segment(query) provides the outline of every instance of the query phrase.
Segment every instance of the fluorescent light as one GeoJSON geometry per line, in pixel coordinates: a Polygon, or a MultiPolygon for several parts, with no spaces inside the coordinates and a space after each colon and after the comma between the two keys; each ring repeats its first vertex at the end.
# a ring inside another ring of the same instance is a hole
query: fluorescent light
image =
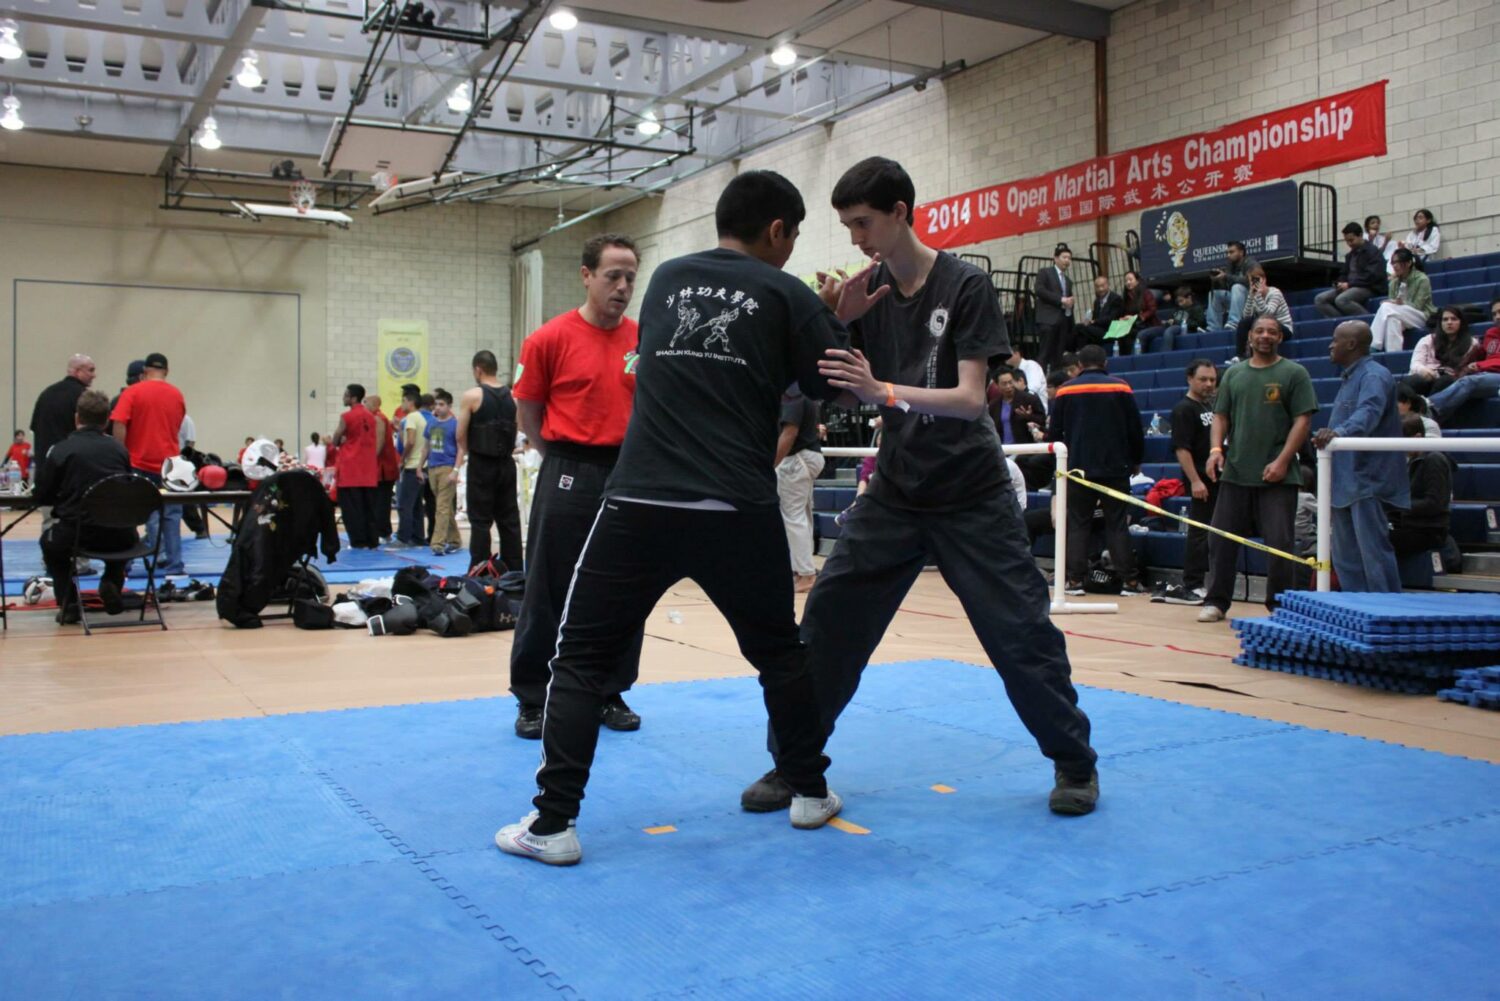
{"type": "Polygon", "coordinates": [[[457,113],[466,113],[470,111],[473,105],[469,83],[466,81],[459,84],[450,94],[447,99],[447,106],[450,111],[457,113]]]}
{"type": "Polygon", "coordinates": [[[0,59],[7,60],[15,60],[23,57],[25,53],[18,40],[19,25],[13,19],[0,20],[0,59]]]}
{"type": "Polygon", "coordinates": [[[0,117],[0,127],[8,131],[18,131],[24,128],[24,123],[19,114],[21,104],[20,100],[12,95],[4,98],[0,105],[4,110],[3,117],[0,117]]]}
{"type": "Polygon", "coordinates": [[[567,9],[559,8],[552,13],[549,18],[549,25],[553,28],[560,31],[570,31],[576,28],[579,22],[577,16],[567,9]]]}
{"type": "Polygon", "coordinates": [[[235,78],[236,82],[248,89],[255,89],[261,87],[264,81],[258,69],[258,54],[252,50],[246,50],[242,57],[240,69],[235,78]]]}
{"type": "Polygon", "coordinates": [[[782,44],[773,50],[770,55],[771,60],[776,66],[785,67],[792,65],[797,61],[798,57],[797,53],[790,45],[782,44]]]}
{"type": "Polygon", "coordinates": [[[640,120],[636,127],[638,133],[647,136],[654,136],[658,134],[662,131],[662,126],[653,112],[647,111],[642,115],[640,120]]]}
{"type": "Polygon", "coordinates": [[[211,116],[204,119],[200,133],[197,139],[198,146],[203,149],[212,151],[221,148],[222,142],[217,133],[217,124],[215,119],[211,116]]]}

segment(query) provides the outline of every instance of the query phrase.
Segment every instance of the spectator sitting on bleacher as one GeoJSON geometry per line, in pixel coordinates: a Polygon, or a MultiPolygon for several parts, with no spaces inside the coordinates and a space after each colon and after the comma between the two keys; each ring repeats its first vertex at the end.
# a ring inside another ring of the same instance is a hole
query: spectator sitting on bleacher
{"type": "MultiPolygon", "coordinates": [[[[1205,359],[1194,359],[1186,367],[1187,393],[1171,412],[1171,445],[1192,495],[1186,516],[1201,523],[1211,524],[1218,484],[1206,474],[1213,417],[1213,402],[1219,374],[1213,364],[1205,359]]],[[[1200,605],[1206,595],[1204,584],[1209,561],[1209,532],[1190,525],[1187,531],[1182,584],[1169,586],[1151,599],[1171,604],[1200,605]]]]}
{"type": "Polygon", "coordinates": [[[1072,378],[1066,370],[1056,369],[1048,375],[1046,381],[1046,396],[1048,403],[1048,411],[1050,416],[1052,406],[1055,402],[1056,395],[1059,388],[1072,378]]]}
{"type": "Polygon", "coordinates": [[[1288,337],[1292,334],[1294,327],[1289,305],[1282,291],[1268,284],[1267,276],[1263,268],[1257,262],[1249,270],[1249,293],[1245,301],[1243,310],[1237,322],[1235,359],[1247,358],[1247,343],[1250,330],[1256,318],[1267,315],[1275,317],[1288,337]]]}
{"type": "MultiPolygon", "coordinates": [[[[1332,455],[1332,558],[1342,591],[1392,593],[1401,591],[1399,571],[1389,537],[1387,507],[1408,508],[1411,504],[1409,486],[1399,453],[1372,451],[1335,451],[1332,455]]],[[[1351,320],[1337,326],[1330,347],[1330,360],[1344,371],[1328,426],[1315,434],[1314,445],[1321,450],[1338,437],[1394,438],[1400,436],[1400,418],[1397,412],[1392,373],[1370,356],[1373,336],[1366,322],[1351,320]]]]}
{"type": "Polygon", "coordinates": [[[1157,325],[1156,299],[1137,270],[1126,271],[1124,279],[1124,318],[1135,317],[1130,334],[1116,340],[1118,354],[1140,353],[1140,348],[1137,342],[1137,335],[1140,331],[1157,325]]]}
{"type": "Polygon", "coordinates": [[[1176,288],[1174,298],[1176,311],[1172,314],[1168,326],[1157,325],[1141,330],[1138,335],[1139,353],[1152,353],[1156,340],[1161,339],[1161,352],[1174,351],[1177,336],[1205,329],[1205,317],[1203,309],[1195,305],[1192,288],[1186,285],[1176,288]]]}
{"type": "Polygon", "coordinates": [[[1071,353],[1064,353],[1060,358],[1056,367],[1066,373],[1069,379],[1074,378],[1082,372],[1082,365],[1078,354],[1069,352],[1071,353]]]}
{"type": "MultiPolygon", "coordinates": [[[[1306,368],[1278,354],[1285,333],[1274,317],[1259,317],[1252,328],[1249,341],[1251,357],[1225,371],[1216,400],[1207,475],[1221,484],[1212,523],[1214,528],[1246,537],[1258,530],[1268,546],[1286,552],[1294,543],[1294,517],[1301,474],[1296,457],[1307,436],[1313,414],[1319,410],[1316,392],[1306,368]]],[[[1198,617],[1198,622],[1222,622],[1231,604],[1240,544],[1217,534],[1210,542],[1211,566],[1204,606],[1198,617]]],[[[1274,556],[1267,561],[1266,606],[1274,609],[1279,593],[1297,585],[1297,565],[1274,556]]]]}
{"type": "Polygon", "coordinates": [[[1431,395],[1447,388],[1457,379],[1473,346],[1473,340],[1468,331],[1468,323],[1462,309],[1457,306],[1446,306],[1440,311],[1437,330],[1421,338],[1413,350],[1408,373],[1403,382],[1422,395],[1431,395]]]}
{"type": "Polygon", "coordinates": [[[1403,248],[1395,251],[1392,257],[1389,296],[1378,308],[1371,324],[1377,350],[1398,351],[1404,349],[1405,329],[1423,329],[1435,311],[1430,281],[1425,274],[1415,269],[1413,253],[1403,248]]]}
{"type": "Polygon", "coordinates": [[[1413,218],[1413,231],[1405,238],[1397,242],[1397,247],[1410,250],[1420,264],[1437,255],[1441,245],[1441,234],[1435,219],[1429,209],[1418,209],[1413,218]]]}
{"type": "Polygon", "coordinates": [[[1424,425],[1426,437],[1438,438],[1442,436],[1441,428],[1430,416],[1426,398],[1404,382],[1396,385],[1396,398],[1398,411],[1403,419],[1409,414],[1419,417],[1424,425]]]}
{"type": "Polygon", "coordinates": [[[1025,380],[1025,388],[1041,400],[1044,412],[1048,407],[1049,398],[1046,392],[1046,373],[1038,362],[1026,357],[1021,348],[1017,347],[1007,361],[1014,371],[1025,380]]]}
{"type": "Polygon", "coordinates": [[[1346,315],[1358,315],[1369,311],[1364,306],[1370,298],[1383,294],[1386,288],[1386,263],[1382,254],[1364,239],[1364,229],[1359,223],[1350,222],[1343,228],[1344,240],[1349,249],[1335,286],[1317,295],[1314,303],[1321,316],[1335,318],[1346,315]]]}
{"type": "MultiPolygon", "coordinates": [[[[1083,371],[1058,390],[1046,438],[1067,443],[1070,465],[1092,481],[1129,495],[1131,474],[1138,471],[1144,452],[1144,436],[1139,411],[1129,383],[1106,374],[1107,357],[1102,347],[1090,344],[1079,353],[1083,371]]],[[[1122,594],[1144,594],[1136,573],[1134,548],[1128,528],[1129,507],[1125,502],[1077,484],[1069,492],[1066,513],[1068,532],[1066,562],[1066,592],[1081,596],[1088,567],[1088,550],[1095,507],[1103,508],[1105,541],[1115,569],[1124,582],[1122,594]]]]}
{"type": "Polygon", "coordinates": [[[1229,241],[1226,252],[1228,263],[1227,269],[1215,269],[1210,272],[1211,288],[1207,303],[1206,321],[1209,329],[1214,330],[1233,327],[1236,319],[1242,314],[1248,293],[1248,275],[1251,268],[1257,266],[1257,261],[1247,256],[1244,244],[1239,241],[1229,241]]]}
{"type": "MultiPolygon", "coordinates": [[[[1427,551],[1444,549],[1449,535],[1452,497],[1453,468],[1448,456],[1436,451],[1416,451],[1408,453],[1407,467],[1410,487],[1410,509],[1392,508],[1387,512],[1390,523],[1390,542],[1397,557],[1403,558],[1427,551]]],[[[1403,437],[1424,437],[1422,422],[1415,414],[1409,414],[1401,420],[1403,437]]]]}
{"type": "Polygon", "coordinates": [[[1500,392],[1500,296],[1489,304],[1494,325],[1485,331],[1482,340],[1474,344],[1459,370],[1460,377],[1446,389],[1429,398],[1429,409],[1432,417],[1440,424],[1451,418],[1458,409],[1471,398],[1493,396],[1500,392]]]}
{"type": "Polygon", "coordinates": [[[1124,301],[1119,294],[1111,290],[1108,276],[1100,275],[1094,279],[1094,296],[1089,323],[1075,327],[1070,350],[1075,351],[1088,344],[1102,345],[1111,323],[1125,315],[1124,301]]]}
{"type": "Polygon", "coordinates": [[[994,396],[989,405],[989,414],[996,427],[1002,444],[1030,444],[1043,439],[1046,423],[1046,412],[1039,399],[1032,393],[1017,389],[1013,369],[1002,365],[993,382],[994,396]]]}

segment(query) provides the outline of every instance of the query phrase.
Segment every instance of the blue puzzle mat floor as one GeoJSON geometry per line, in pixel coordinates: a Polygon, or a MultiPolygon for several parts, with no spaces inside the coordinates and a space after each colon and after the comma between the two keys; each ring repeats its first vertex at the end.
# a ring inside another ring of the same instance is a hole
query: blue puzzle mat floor
{"type": "Polygon", "coordinates": [[[873,666],[830,743],[832,786],[846,797],[843,829],[793,831],[785,814],[749,815],[738,810],[740,788],[767,768],[761,695],[752,678],[641,686],[629,698],[645,722],[638,734],[604,733],[580,825],[584,863],[558,870],[498,853],[492,833],[528,810],[539,745],[512,736],[513,701],[493,699],[0,738],[0,941],[0,992],[10,997],[643,999],[924,998],[1493,998],[1500,927],[1500,768],[1486,763],[1103,690],[1081,691],[1101,754],[1101,807],[1088,818],[1056,818],[1045,807],[1052,776],[990,670],[940,661],[873,666]]]}
{"type": "MultiPolygon", "coordinates": [[[[446,557],[435,556],[426,547],[353,551],[344,538],[336,560],[331,563],[320,554],[314,563],[331,583],[352,583],[366,578],[390,576],[403,567],[414,565],[428,566],[446,573],[463,573],[469,568],[468,550],[446,557]]],[[[183,560],[188,576],[209,583],[217,584],[229,559],[230,551],[227,535],[219,534],[206,540],[184,538],[182,545],[183,560]]],[[[0,544],[4,546],[4,574],[7,591],[13,600],[17,600],[26,579],[46,575],[40,550],[35,540],[7,540],[0,544]]],[[[85,589],[95,587],[98,577],[83,577],[85,589]]],[[[144,586],[144,574],[134,574],[130,582],[144,586]]]]}

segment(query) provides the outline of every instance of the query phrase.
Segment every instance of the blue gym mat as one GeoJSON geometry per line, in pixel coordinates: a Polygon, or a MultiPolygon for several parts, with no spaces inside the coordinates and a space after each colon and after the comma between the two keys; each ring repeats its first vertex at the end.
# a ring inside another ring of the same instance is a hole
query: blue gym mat
{"type": "Polygon", "coordinates": [[[793,831],[783,814],[740,813],[739,790],[767,767],[760,690],[751,678],[643,686],[630,696],[646,723],[637,734],[604,733],[580,828],[585,862],[560,870],[499,854],[492,833],[527,810],[539,745],[512,736],[513,701],[492,699],[0,739],[0,941],[0,994],[27,999],[70,997],[757,998],[1493,998],[1500,917],[1500,768],[1480,762],[1108,691],[1083,690],[1101,757],[1103,801],[1090,818],[1056,818],[1045,809],[1052,771],[1017,720],[993,671],[946,661],[872,666],[830,745],[832,786],[845,795],[848,830],[793,831]]]}
{"type": "MultiPolygon", "coordinates": [[[[390,576],[403,567],[416,564],[431,567],[445,573],[462,573],[468,569],[468,550],[446,557],[436,557],[426,548],[390,550],[352,550],[345,537],[335,562],[330,563],[320,554],[314,563],[330,582],[352,583],[366,578],[390,576]]],[[[208,540],[184,539],[182,545],[183,560],[188,576],[209,583],[217,583],[229,559],[230,549],[226,535],[218,535],[208,540]]],[[[4,572],[7,591],[16,599],[28,577],[46,575],[40,550],[35,540],[8,540],[1,543],[4,547],[4,572]]],[[[87,577],[83,579],[85,588],[92,588],[98,577],[87,577]]],[[[144,575],[131,579],[144,585],[144,575]]]]}

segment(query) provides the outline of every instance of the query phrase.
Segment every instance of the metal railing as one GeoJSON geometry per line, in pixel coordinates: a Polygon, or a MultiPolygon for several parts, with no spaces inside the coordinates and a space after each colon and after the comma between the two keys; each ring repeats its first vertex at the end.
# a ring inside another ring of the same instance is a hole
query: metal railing
{"type": "Polygon", "coordinates": [[[1326,259],[1330,264],[1337,264],[1342,258],[1342,243],[1339,231],[1337,190],[1330,185],[1310,181],[1301,183],[1298,188],[1299,202],[1299,255],[1304,258],[1326,259]]]}
{"type": "Polygon", "coordinates": [[[1321,568],[1317,571],[1317,591],[1330,591],[1332,547],[1331,540],[1333,453],[1341,451],[1361,451],[1404,452],[1425,451],[1448,452],[1500,452],[1500,437],[1470,438],[1463,439],[1414,437],[1388,438],[1336,437],[1317,453],[1317,543],[1316,556],[1321,568]]]}
{"type": "MultiPolygon", "coordinates": [[[[1052,614],[1106,614],[1118,612],[1118,602],[1082,603],[1068,601],[1065,590],[1067,543],[1067,504],[1069,481],[1064,474],[1054,480],[1055,485],[1052,498],[1054,529],[1054,577],[1050,607],[1052,614]]],[[[1055,460],[1057,472],[1063,474],[1067,472],[1068,451],[1065,444],[1058,442],[1002,445],[1005,455],[1052,455],[1055,460]]],[[[831,457],[865,457],[875,455],[877,450],[873,448],[824,448],[823,455],[831,457]]]]}

